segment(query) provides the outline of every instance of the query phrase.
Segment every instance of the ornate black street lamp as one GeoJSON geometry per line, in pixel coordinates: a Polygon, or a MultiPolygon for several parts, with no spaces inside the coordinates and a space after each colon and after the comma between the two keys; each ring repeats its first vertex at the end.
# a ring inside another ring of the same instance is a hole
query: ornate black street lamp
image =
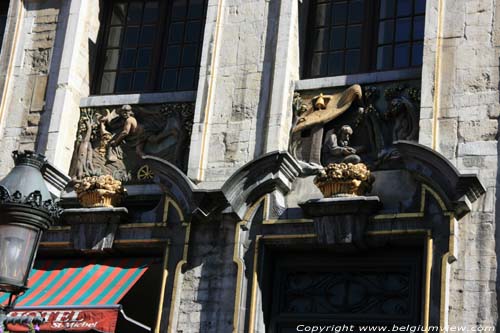
{"type": "MultiPolygon", "coordinates": [[[[14,151],[13,155],[15,166],[6,177],[0,181],[0,292],[9,293],[10,297],[7,305],[0,308],[0,326],[4,323],[7,313],[12,310],[17,297],[26,291],[30,271],[32,267],[43,231],[47,230],[54,221],[58,217],[60,210],[52,198],[43,178],[41,171],[46,162],[45,156],[30,151],[20,152],[14,151]]],[[[31,323],[33,319],[27,318],[25,322],[31,323]]]]}

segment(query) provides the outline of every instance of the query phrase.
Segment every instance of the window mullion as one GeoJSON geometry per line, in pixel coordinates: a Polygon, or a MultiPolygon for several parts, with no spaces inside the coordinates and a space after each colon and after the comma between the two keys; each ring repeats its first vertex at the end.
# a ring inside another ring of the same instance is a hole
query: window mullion
{"type": "MultiPolygon", "coordinates": [[[[111,22],[111,18],[113,10],[113,2],[111,6],[105,6],[105,12],[103,16],[105,17],[104,22],[106,29],[102,29],[99,37],[97,45],[101,45],[97,53],[97,61],[96,68],[97,70],[94,76],[95,88],[93,92],[99,95],[101,91],[106,57],[107,43],[109,36],[110,31],[109,27],[111,22]]],[[[114,83],[116,85],[116,77],[114,83]]]]}
{"type": "Polygon", "coordinates": [[[156,35],[154,48],[153,53],[154,54],[151,71],[151,76],[152,90],[161,90],[161,80],[163,69],[163,64],[165,60],[166,55],[165,48],[165,44],[168,39],[169,30],[168,27],[170,23],[170,15],[171,11],[172,1],[164,2],[166,1],[160,1],[160,15],[158,23],[159,25],[158,34],[156,35]]]}

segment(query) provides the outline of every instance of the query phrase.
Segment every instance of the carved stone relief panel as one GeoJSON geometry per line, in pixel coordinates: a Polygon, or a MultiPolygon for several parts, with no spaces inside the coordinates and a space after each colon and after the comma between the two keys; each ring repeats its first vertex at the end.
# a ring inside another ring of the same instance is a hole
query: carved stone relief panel
{"type": "Polygon", "coordinates": [[[291,132],[290,151],[293,156],[313,168],[317,165],[327,166],[331,163],[350,163],[355,164],[362,161],[371,170],[375,170],[388,159],[393,158],[395,153],[391,143],[400,140],[418,141],[418,133],[420,98],[419,81],[407,81],[409,82],[386,83],[362,86],[356,85],[346,88],[334,88],[311,91],[295,92],[293,105],[294,121],[291,132]]]}
{"type": "Polygon", "coordinates": [[[70,174],[73,179],[81,179],[88,176],[111,175],[116,179],[128,182],[148,182],[154,177],[150,168],[143,162],[142,157],[146,155],[152,155],[166,160],[174,164],[182,170],[186,169],[191,135],[194,107],[194,103],[174,103],[176,104],[136,105],[127,105],[111,107],[82,108],[77,136],[70,174]]]}

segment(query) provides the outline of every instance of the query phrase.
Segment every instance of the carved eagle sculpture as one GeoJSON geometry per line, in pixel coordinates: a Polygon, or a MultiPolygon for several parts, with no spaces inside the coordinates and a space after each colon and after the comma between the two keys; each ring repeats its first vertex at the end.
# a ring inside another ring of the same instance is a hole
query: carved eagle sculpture
{"type": "Polygon", "coordinates": [[[292,131],[293,134],[300,132],[320,124],[325,124],[333,120],[347,111],[354,101],[362,99],[362,90],[361,86],[356,84],[348,88],[344,91],[331,95],[322,95],[313,98],[313,106],[312,110],[301,115],[292,131]],[[317,108],[315,106],[316,100],[320,98],[323,99],[325,104],[317,108]]]}

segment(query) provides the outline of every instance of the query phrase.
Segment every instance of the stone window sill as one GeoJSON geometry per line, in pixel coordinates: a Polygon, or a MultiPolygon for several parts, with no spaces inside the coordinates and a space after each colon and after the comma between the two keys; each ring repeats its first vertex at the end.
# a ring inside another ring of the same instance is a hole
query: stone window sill
{"type": "Polygon", "coordinates": [[[110,106],[128,104],[134,105],[135,104],[159,104],[164,103],[187,102],[195,102],[196,98],[196,91],[184,91],[182,92],[152,93],[127,94],[119,95],[100,95],[85,97],[80,100],[80,107],[87,107],[110,106]]]}
{"type": "Polygon", "coordinates": [[[325,88],[338,87],[356,84],[368,84],[380,82],[397,81],[401,80],[420,79],[421,75],[421,68],[414,68],[412,69],[396,70],[348,75],[300,80],[295,82],[295,90],[299,91],[304,90],[311,90],[325,88]]]}

